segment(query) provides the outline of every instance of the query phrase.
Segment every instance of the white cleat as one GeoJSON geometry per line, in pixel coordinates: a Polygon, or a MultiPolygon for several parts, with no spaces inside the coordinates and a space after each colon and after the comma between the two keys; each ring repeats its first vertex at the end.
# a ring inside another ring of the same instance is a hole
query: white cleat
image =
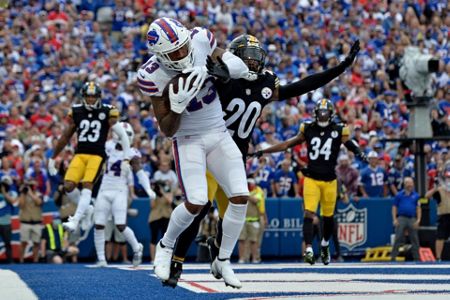
{"type": "Polygon", "coordinates": [[[143,248],[144,248],[142,244],[140,243],[139,242],[139,247],[138,251],[134,252],[133,260],[132,262],[134,267],[135,267],[139,266],[142,262],[143,248]]]}
{"type": "Polygon", "coordinates": [[[63,223],[62,224],[63,228],[73,233],[74,232],[77,230],[79,223],[79,221],[73,217],[69,217],[68,221],[63,223]]]}
{"type": "Polygon", "coordinates": [[[211,272],[215,278],[220,278],[221,276],[224,280],[226,286],[232,286],[230,287],[241,289],[242,285],[240,281],[236,276],[232,268],[229,260],[221,261],[216,258],[213,262],[211,266],[211,272]]]}
{"type": "Polygon", "coordinates": [[[104,268],[108,266],[107,262],[103,260],[99,261],[98,261],[95,266],[95,267],[100,268],[104,268]]]}
{"type": "Polygon", "coordinates": [[[168,280],[170,276],[170,268],[173,251],[173,249],[166,247],[163,248],[161,245],[161,241],[157,244],[156,248],[154,262],[154,271],[157,277],[162,280],[168,280]]]}
{"type": "Polygon", "coordinates": [[[94,207],[91,205],[90,205],[87,208],[85,213],[80,222],[80,228],[85,231],[90,229],[93,225],[93,224],[94,207]]]}

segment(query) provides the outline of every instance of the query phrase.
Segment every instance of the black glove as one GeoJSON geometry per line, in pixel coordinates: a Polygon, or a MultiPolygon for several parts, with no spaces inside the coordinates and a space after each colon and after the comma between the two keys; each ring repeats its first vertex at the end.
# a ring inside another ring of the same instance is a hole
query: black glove
{"type": "Polygon", "coordinates": [[[208,56],[206,65],[208,72],[208,74],[213,76],[219,79],[225,83],[229,81],[230,79],[230,74],[227,66],[223,61],[219,55],[217,58],[217,62],[214,62],[211,56],[208,56]]]}
{"type": "Polygon", "coordinates": [[[263,154],[261,150],[255,152],[253,153],[248,153],[247,157],[248,156],[249,157],[253,157],[260,158],[263,154]]]}
{"type": "Polygon", "coordinates": [[[356,40],[353,44],[351,48],[349,53],[343,62],[346,68],[352,65],[360,49],[360,44],[359,40],[356,40]]]}

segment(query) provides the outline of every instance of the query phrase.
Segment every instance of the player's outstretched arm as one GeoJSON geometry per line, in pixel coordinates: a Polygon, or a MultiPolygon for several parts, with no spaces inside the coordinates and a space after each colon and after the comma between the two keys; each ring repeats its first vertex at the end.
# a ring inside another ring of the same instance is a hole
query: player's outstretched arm
{"type": "Polygon", "coordinates": [[[305,139],[303,134],[301,133],[296,136],[281,143],[274,145],[263,150],[260,150],[254,153],[253,155],[257,157],[261,157],[263,154],[268,153],[272,153],[284,151],[299,144],[303,143],[305,139]]]}
{"type": "Polygon", "coordinates": [[[125,158],[127,159],[131,159],[131,154],[130,143],[129,138],[126,132],[124,127],[118,122],[118,118],[116,117],[110,117],[109,122],[110,122],[111,130],[119,136],[120,143],[125,154],[125,158]]]}
{"type": "Polygon", "coordinates": [[[344,72],[347,68],[351,66],[357,55],[360,49],[359,40],[357,40],[352,46],[350,51],[346,58],[337,66],[316,74],[311,75],[299,81],[284,85],[279,87],[275,92],[273,98],[274,101],[284,100],[293,97],[299,96],[308,92],[314,90],[323,86],[344,72]]]}
{"type": "Polygon", "coordinates": [[[342,137],[342,141],[345,146],[348,150],[352,152],[363,161],[368,162],[368,159],[365,153],[361,151],[361,150],[357,145],[352,139],[350,139],[348,135],[345,135],[342,137]]]}
{"type": "Polygon", "coordinates": [[[76,130],[76,126],[71,116],[69,116],[68,121],[69,122],[68,126],[64,131],[60,139],[58,139],[57,143],[54,150],[53,157],[49,158],[48,165],[49,175],[54,176],[58,173],[55,160],[56,158],[61,152],[64,148],[69,142],[72,136],[75,132],[76,130]]]}
{"type": "Polygon", "coordinates": [[[138,157],[134,157],[130,162],[133,172],[135,172],[138,179],[139,184],[143,187],[150,200],[152,200],[156,199],[156,195],[154,191],[152,190],[150,185],[150,181],[148,177],[142,168],[140,158],[138,157]]]}

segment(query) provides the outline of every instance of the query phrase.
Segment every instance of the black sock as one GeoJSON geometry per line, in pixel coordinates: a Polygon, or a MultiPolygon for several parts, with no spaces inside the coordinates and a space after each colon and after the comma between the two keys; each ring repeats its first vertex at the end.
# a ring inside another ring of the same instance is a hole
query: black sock
{"type": "Polygon", "coordinates": [[[305,217],[303,223],[303,232],[304,240],[306,245],[312,245],[313,235],[313,219],[311,218],[305,217]]]}
{"type": "Polygon", "coordinates": [[[178,238],[177,242],[175,246],[173,255],[176,260],[180,262],[184,261],[184,259],[188,251],[191,244],[194,240],[198,233],[199,227],[201,222],[208,212],[211,206],[211,202],[207,201],[209,202],[203,207],[201,211],[194,219],[187,229],[186,228],[178,238]]]}
{"type": "Polygon", "coordinates": [[[223,219],[221,219],[220,216],[217,225],[217,230],[216,241],[216,245],[217,245],[219,249],[221,244],[223,231],[222,225],[223,219]]]}
{"type": "Polygon", "coordinates": [[[329,241],[332,234],[333,234],[334,224],[334,217],[332,216],[330,217],[323,217],[323,238],[325,241],[329,241]]]}

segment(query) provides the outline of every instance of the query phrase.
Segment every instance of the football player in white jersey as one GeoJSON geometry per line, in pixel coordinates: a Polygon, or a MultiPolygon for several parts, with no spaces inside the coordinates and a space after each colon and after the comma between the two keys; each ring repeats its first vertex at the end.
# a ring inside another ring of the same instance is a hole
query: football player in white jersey
{"type": "Polygon", "coordinates": [[[222,61],[227,66],[231,78],[257,79],[257,75],[250,72],[245,63],[232,53],[216,47],[216,40],[209,30],[197,27],[189,30],[178,21],[168,18],[160,18],[151,23],[147,35],[149,51],[154,54],[138,71],[138,83],[143,94],[149,96],[161,131],[173,139],[173,152],[180,185],[186,200],[173,211],[166,233],[157,245],[154,263],[155,273],[163,282],[169,279],[171,260],[176,239],[186,229],[208,201],[206,174],[207,169],[212,173],[228,197],[230,202],[224,216],[223,225],[223,238],[218,257],[211,265],[211,271],[216,278],[222,277],[227,285],[237,288],[242,286],[232,269],[229,260],[245,220],[249,192],[246,182],[246,175],[242,155],[226,128],[219,99],[211,76],[207,73],[206,60],[209,55],[215,60],[222,61]],[[182,72],[190,75],[186,79],[180,78],[178,84],[178,91],[174,92],[173,85],[169,86],[168,100],[162,94],[169,81],[182,72]]]}
{"type": "MultiPolygon", "coordinates": [[[[133,231],[126,224],[126,220],[128,204],[128,199],[130,192],[130,186],[133,187],[133,174],[130,167],[123,169],[124,166],[131,166],[136,173],[140,183],[144,188],[148,196],[153,200],[156,196],[150,187],[150,181],[140,166],[141,153],[134,148],[130,148],[133,154],[129,165],[121,163],[125,158],[125,154],[117,136],[113,133],[113,139],[108,141],[105,146],[107,158],[105,171],[103,175],[97,199],[95,203],[94,218],[95,225],[94,238],[98,261],[97,265],[103,267],[107,265],[105,255],[105,234],[104,229],[108,218],[111,213],[117,228],[123,235],[132,248],[134,253],[133,260],[133,266],[137,267],[142,262],[143,245],[138,242],[133,231]]],[[[121,122],[129,139],[131,146],[134,138],[134,131],[129,123],[121,122]]]]}

